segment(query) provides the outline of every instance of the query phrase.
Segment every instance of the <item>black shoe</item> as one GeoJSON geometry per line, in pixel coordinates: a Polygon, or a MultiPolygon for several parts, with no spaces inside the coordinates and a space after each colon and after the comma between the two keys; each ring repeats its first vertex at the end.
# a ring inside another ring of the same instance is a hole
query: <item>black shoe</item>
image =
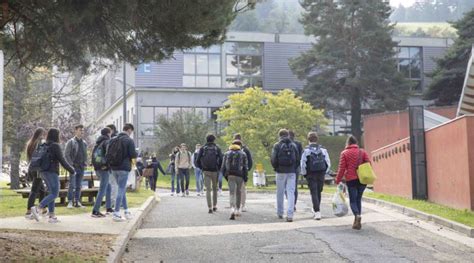
{"type": "Polygon", "coordinates": [[[235,215],[236,214],[232,213],[229,219],[231,220],[235,220],[235,215]]]}
{"type": "Polygon", "coordinates": [[[289,222],[293,222],[293,219],[291,218],[287,218],[286,221],[289,222]]]}
{"type": "Polygon", "coordinates": [[[216,212],[217,211],[217,207],[213,207],[213,211],[216,212]]]}
{"type": "Polygon", "coordinates": [[[97,211],[93,211],[92,213],[92,217],[95,218],[101,218],[105,217],[105,215],[97,211]]]}
{"type": "Polygon", "coordinates": [[[212,214],[213,212],[212,208],[211,210],[210,208],[208,211],[209,214],[212,214]]]}
{"type": "Polygon", "coordinates": [[[283,219],[283,216],[279,215],[278,216],[279,219],[283,219]]]}
{"type": "Polygon", "coordinates": [[[107,214],[111,214],[115,211],[111,208],[107,208],[106,212],[107,214]]]}

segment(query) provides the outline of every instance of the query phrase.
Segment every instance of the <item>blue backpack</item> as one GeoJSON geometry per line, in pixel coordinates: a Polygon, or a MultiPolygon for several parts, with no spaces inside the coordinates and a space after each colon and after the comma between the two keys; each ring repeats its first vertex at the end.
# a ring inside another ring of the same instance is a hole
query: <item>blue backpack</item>
{"type": "Polygon", "coordinates": [[[308,147],[309,151],[310,149],[310,154],[308,155],[307,162],[307,171],[309,172],[318,173],[325,172],[327,169],[327,165],[325,160],[325,156],[322,151],[320,147],[319,145],[314,151],[311,147],[308,147]]]}
{"type": "Polygon", "coordinates": [[[31,160],[29,165],[28,170],[29,173],[34,172],[41,172],[46,171],[50,168],[51,164],[51,161],[50,146],[45,143],[39,145],[35,151],[33,152],[31,160]]]}

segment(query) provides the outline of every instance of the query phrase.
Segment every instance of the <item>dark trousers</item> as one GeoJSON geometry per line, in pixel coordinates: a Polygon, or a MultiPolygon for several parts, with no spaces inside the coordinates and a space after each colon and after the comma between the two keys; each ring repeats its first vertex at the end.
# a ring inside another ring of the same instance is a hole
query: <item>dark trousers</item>
{"type": "Polygon", "coordinates": [[[178,177],[180,181],[181,190],[184,194],[185,189],[187,192],[189,188],[189,179],[190,181],[189,169],[184,169],[178,168],[178,177]]]}
{"type": "Polygon", "coordinates": [[[159,174],[158,173],[154,173],[154,174],[150,179],[150,187],[152,191],[156,191],[156,186],[159,174]]]}
{"type": "Polygon", "coordinates": [[[27,207],[28,211],[32,206],[33,208],[35,201],[36,197],[38,197],[40,201],[45,197],[46,193],[42,178],[35,176],[35,178],[33,180],[31,190],[28,198],[27,207]]]}
{"type": "Polygon", "coordinates": [[[362,211],[362,205],[361,205],[363,193],[366,187],[366,185],[361,184],[358,179],[357,180],[349,181],[347,183],[349,195],[350,202],[350,206],[352,211],[355,216],[360,215],[361,215],[362,211]]]}
{"type": "Polygon", "coordinates": [[[295,177],[295,207],[297,202],[298,196],[298,185],[299,175],[298,170],[295,177]]]}
{"type": "Polygon", "coordinates": [[[311,195],[312,202],[313,204],[313,208],[314,212],[319,212],[320,210],[321,197],[321,193],[323,190],[324,185],[325,175],[324,173],[320,174],[310,174],[306,176],[306,180],[307,180],[311,195]]]}

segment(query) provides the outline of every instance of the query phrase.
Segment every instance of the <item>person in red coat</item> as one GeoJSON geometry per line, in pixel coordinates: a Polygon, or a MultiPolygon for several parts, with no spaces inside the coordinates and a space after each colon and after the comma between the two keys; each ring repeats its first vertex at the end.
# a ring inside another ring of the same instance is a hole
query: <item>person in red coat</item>
{"type": "Polygon", "coordinates": [[[344,177],[348,188],[351,209],[355,217],[352,229],[361,230],[361,212],[362,210],[361,205],[363,193],[366,187],[366,185],[360,183],[357,173],[358,166],[363,163],[370,162],[367,152],[364,150],[359,148],[357,139],[353,136],[351,136],[347,139],[345,151],[344,149],[340,155],[340,160],[336,180],[336,184],[340,184],[344,177]]]}

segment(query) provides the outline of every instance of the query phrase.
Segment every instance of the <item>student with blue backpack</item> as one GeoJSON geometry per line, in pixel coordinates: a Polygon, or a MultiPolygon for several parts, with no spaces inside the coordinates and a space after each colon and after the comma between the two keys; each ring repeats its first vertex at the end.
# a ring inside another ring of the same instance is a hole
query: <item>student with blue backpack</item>
{"type": "Polygon", "coordinates": [[[320,220],[321,218],[320,208],[321,198],[321,193],[323,189],[325,179],[325,175],[330,169],[331,164],[328,152],[325,148],[318,144],[318,136],[316,132],[309,132],[307,137],[309,144],[303,151],[300,163],[301,173],[307,180],[311,195],[313,206],[313,215],[315,220],[320,220]]]}
{"type": "Polygon", "coordinates": [[[48,206],[49,216],[48,223],[56,223],[60,222],[55,215],[55,200],[59,194],[59,163],[69,172],[74,175],[75,171],[73,166],[66,161],[59,143],[59,130],[55,128],[50,128],[47,134],[46,143],[39,146],[37,150],[33,154],[30,164],[30,168],[40,172],[40,175],[47,185],[48,191],[48,195],[44,197],[38,206],[33,206],[31,209],[32,218],[39,222],[39,211],[48,206]]]}
{"type": "Polygon", "coordinates": [[[288,201],[287,222],[293,222],[294,207],[295,203],[296,172],[299,165],[300,159],[301,156],[298,156],[298,151],[297,146],[293,143],[289,137],[289,132],[285,129],[281,129],[279,132],[280,141],[274,144],[271,157],[271,163],[276,173],[277,193],[277,214],[278,218],[283,219],[284,207],[284,196],[286,190],[288,201]]]}
{"type": "Polygon", "coordinates": [[[92,164],[96,173],[100,180],[100,186],[92,212],[92,217],[97,218],[105,217],[105,215],[100,212],[100,208],[104,195],[106,196],[106,208],[109,212],[112,208],[112,204],[110,196],[106,194],[109,183],[110,172],[110,168],[105,158],[107,146],[112,132],[110,128],[106,127],[101,130],[101,134],[98,138],[92,152],[92,164]]]}

